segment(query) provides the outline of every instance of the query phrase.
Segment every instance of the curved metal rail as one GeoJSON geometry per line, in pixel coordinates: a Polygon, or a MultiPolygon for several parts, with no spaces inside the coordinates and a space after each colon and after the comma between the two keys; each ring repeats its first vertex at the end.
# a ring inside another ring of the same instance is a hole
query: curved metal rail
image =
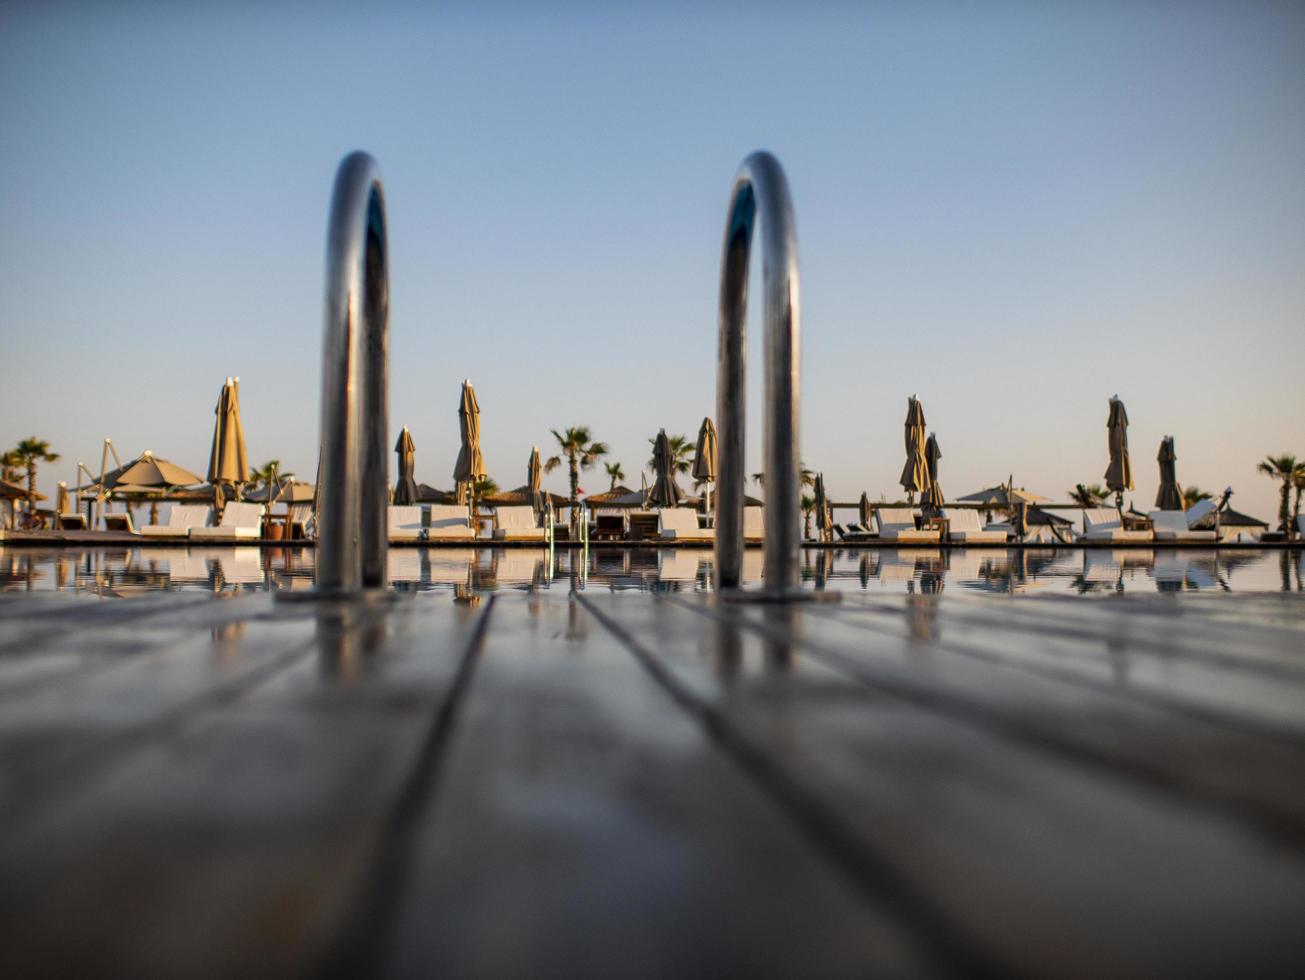
{"type": "Polygon", "coordinates": [[[745,159],[735,179],[731,193],[722,254],[717,379],[718,479],[715,512],[715,572],[717,589],[735,589],[740,585],[743,551],[746,319],[748,273],[753,231],[759,212],[761,217],[763,265],[764,457],[766,508],[764,551],[765,592],[784,593],[798,589],[800,536],[799,365],[799,279],[794,215],[786,178],[778,161],[769,152],[757,151],[745,159]]]}
{"type": "Polygon", "coordinates": [[[367,153],[353,152],[340,163],[335,180],[328,228],[320,426],[321,458],[316,581],[319,593],[347,593],[385,585],[388,405],[388,249],[383,191],[377,162],[367,153]]]}

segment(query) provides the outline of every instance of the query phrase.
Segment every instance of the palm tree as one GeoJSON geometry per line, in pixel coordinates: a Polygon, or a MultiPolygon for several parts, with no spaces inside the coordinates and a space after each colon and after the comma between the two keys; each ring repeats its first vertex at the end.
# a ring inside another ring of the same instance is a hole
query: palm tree
{"type": "Polygon", "coordinates": [[[610,479],[610,490],[614,491],[620,481],[626,479],[626,475],[623,470],[621,463],[617,462],[603,464],[604,468],[610,479]]]}
{"type": "MultiPolygon", "coordinates": [[[[672,468],[672,475],[679,473],[688,473],[692,467],[695,450],[695,443],[691,441],[684,435],[667,436],[671,452],[672,468]]],[[[650,457],[647,466],[651,471],[654,467],[654,462],[650,457]]],[[[655,446],[656,438],[647,440],[655,446]]]]}
{"type": "Polygon", "coordinates": [[[569,498],[572,526],[577,526],[579,518],[578,497],[580,469],[590,469],[604,456],[608,454],[610,448],[604,443],[592,440],[590,429],[586,426],[570,427],[563,432],[550,430],[560,446],[561,452],[545,461],[544,472],[550,473],[561,465],[564,458],[569,466],[570,493],[569,498]]]}
{"type": "Polygon", "coordinates": [[[1290,541],[1292,526],[1290,515],[1290,499],[1291,491],[1296,482],[1305,472],[1305,463],[1299,462],[1295,456],[1287,454],[1276,456],[1267,456],[1257,467],[1256,471],[1281,481],[1279,514],[1281,530],[1290,541]]]}
{"type": "Polygon", "coordinates": [[[804,518],[804,531],[803,535],[804,539],[810,538],[811,534],[811,521],[816,502],[814,496],[803,494],[800,499],[800,505],[804,518]]]}
{"type": "Polygon", "coordinates": [[[5,456],[11,456],[18,467],[25,468],[27,480],[28,508],[30,513],[35,513],[37,466],[38,462],[53,462],[59,459],[60,455],[51,451],[49,442],[32,436],[19,442],[15,449],[5,456]]]}
{"type": "Polygon", "coordinates": [[[278,492],[282,483],[293,478],[295,474],[289,471],[282,471],[280,461],[276,459],[266,461],[261,467],[252,468],[249,475],[249,481],[257,486],[267,489],[269,510],[270,512],[271,499],[274,493],[278,492]]]}
{"type": "Polygon", "coordinates": [[[1075,503],[1086,508],[1095,508],[1105,503],[1110,498],[1110,491],[1094,483],[1088,485],[1078,484],[1074,489],[1069,491],[1069,497],[1075,503]]]}
{"type": "Polygon", "coordinates": [[[1182,494],[1184,510],[1190,509],[1201,501],[1213,499],[1212,494],[1201,489],[1193,484],[1183,488],[1182,494]]]}
{"type": "Polygon", "coordinates": [[[491,477],[486,475],[471,482],[469,487],[471,512],[475,514],[481,499],[498,493],[500,488],[496,481],[491,477]]]}
{"type": "MultiPolygon", "coordinates": [[[[815,473],[803,462],[799,463],[800,486],[809,487],[813,487],[815,480],[815,473]]],[[[751,478],[760,486],[764,486],[764,472],[752,473],[751,478]]]]}
{"type": "Polygon", "coordinates": [[[12,449],[0,454],[0,478],[8,482],[16,483],[23,478],[23,465],[17,450],[12,449]]]}
{"type": "Polygon", "coordinates": [[[1293,482],[1295,490],[1295,494],[1292,517],[1292,526],[1299,529],[1299,522],[1302,492],[1305,491],[1305,466],[1303,466],[1294,479],[1293,482]]]}

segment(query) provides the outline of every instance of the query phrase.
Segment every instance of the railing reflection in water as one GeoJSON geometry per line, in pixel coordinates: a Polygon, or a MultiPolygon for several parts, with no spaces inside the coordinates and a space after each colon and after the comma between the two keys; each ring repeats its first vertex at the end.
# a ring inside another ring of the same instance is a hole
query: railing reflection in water
{"type": "MultiPolygon", "coordinates": [[[[803,551],[799,569],[804,589],[911,595],[963,594],[1107,596],[1148,593],[1212,593],[1305,591],[1305,555],[1301,551],[1232,549],[891,549],[827,549],[803,551]]],[[[182,546],[121,548],[0,548],[0,592],[72,591],[116,598],[159,592],[204,592],[219,596],[248,592],[293,592],[312,588],[314,571],[312,549],[265,547],[191,548],[182,546]]],[[[712,554],[704,549],[639,548],[579,550],[469,548],[391,548],[386,558],[386,585],[394,592],[446,591],[470,606],[482,594],[497,591],[607,591],[701,592],[712,590],[712,554]]],[[[745,553],[742,571],[745,585],[762,582],[761,552],[752,548],[745,553]]]]}

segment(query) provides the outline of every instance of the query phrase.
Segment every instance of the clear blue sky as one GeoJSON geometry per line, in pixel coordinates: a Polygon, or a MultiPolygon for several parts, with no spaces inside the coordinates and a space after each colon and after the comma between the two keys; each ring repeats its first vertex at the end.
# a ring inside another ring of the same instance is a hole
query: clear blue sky
{"type": "MultiPolygon", "coordinates": [[[[1176,435],[1181,482],[1238,489],[1235,505],[1270,518],[1275,490],[1253,467],[1263,453],[1305,450],[1305,5],[1284,3],[661,5],[492,4],[424,6],[4,4],[0,17],[0,445],[37,433],[65,455],[41,482],[48,491],[111,435],[125,456],[147,449],[202,471],[222,379],[239,374],[251,461],[277,457],[307,477],[315,464],[324,233],[331,178],[342,154],[363,147],[379,158],[388,194],[392,300],[391,428],[412,427],[421,481],[447,487],[456,453],[458,382],[477,383],[488,469],[505,487],[523,483],[530,445],[548,448],[550,428],[587,422],[636,479],[658,427],[691,435],[714,404],[715,303],[726,193],[737,164],[752,148],[770,148],[786,166],[795,200],[802,265],[804,348],[803,455],[838,498],[897,493],[906,398],[916,392],[943,449],[943,487],[954,496],[1006,478],[1054,496],[1105,471],[1107,398],[1117,391],[1130,410],[1139,507],[1152,503],[1159,438],[1176,435]]],[[[750,468],[760,468],[759,340],[753,347],[750,468]]]]}

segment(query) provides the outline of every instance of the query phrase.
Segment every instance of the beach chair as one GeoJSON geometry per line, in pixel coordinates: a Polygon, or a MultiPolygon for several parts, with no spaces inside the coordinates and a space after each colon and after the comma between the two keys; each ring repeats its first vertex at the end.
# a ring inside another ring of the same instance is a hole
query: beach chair
{"type": "Polygon", "coordinates": [[[547,537],[547,529],[537,525],[537,518],[532,506],[500,506],[495,509],[493,539],[501,541],[545,541],[547,537]]]}
{"type": "Polygon", "coordinates": [[[595,524],[592,536],[596,539],[618,540],[625,536],[625,515],[619,512],[609,511],[598,511],[595,516],[595,524]]]}
{"type": "Polygon", "coordinates": [[[1092,508],[1084,511],[1084,530],[1078,540],[1089,542],[1145,542],[1153,540],[1154,536],[1151,530],[1126,530],[1122,527],[1118,511],[1111,508],[1092,508]]]}
{"type": "Polygon", "coordinates": [[[744,506],[743,535],[745,543],[760,543],[764,541],[765,532],[764,527],[764,509],[760,506],[744,506]]]}
{"type": "Polygon", "coordinates": [[[697,512],[693,509],[685,507],[662,508],[658,513],[658,534],[661,539],[689,542],[710,542],[714,540],[714,530],[699,528],[697,512]]]}
{"type": "Polygon", "coordinates": [[[447,540],[466,541],[475,540],[476,533],[470,522],[467,506],[462,505],[446,505],[432,504],[429,508],[429,525],[426,536],[428,540],[447,540]]]}
{"type": "Polygon", "coordinates": [[[230,502],[225,505],[220,523],[215,526],[193,526],[189,529],[188,536],[191,540],[238,540],[257,541],[262,535],[262,523],[265,507],[261,504],[241,502],[230,502]]]}
{"type": "Polygon", "coordinates": [[[289,536],[291,540],[305,540],[309,538],[309,525],[313,519],[312,504],[289,504],[287,521],[289,530],[289,536]]]}
{"type": "Polygon", "coordinates": [[[1005,543],[1007,539],[1007,532],[1000,529],[986,529],[981,526],[978,511],[966,509],[948,509],[943,511],[943,517],[948,519],[948,540],[954,543],[972,544],[991,543],[1005,543]]]}
{"type": "MultiPolygon", "coordinates": [[[[392,543],[402,543],[422,540],[426,535],[422,517],[422,509],[420,505],[388,505],[387,510],[387,540],[392,543]]],[[[463,511],[465,516],[465,508],[458,508],[463,511]]]]}
{"type": "Polygon", "coordinates": [[[105,530],[133,534],[137,534],[130,512],[123,512],[119,513],[104,513],[103,520],[105,530]]]}
{"type": "Polygon", "coordinates": [[[147,525],[139,529],[142,536],[168,538],[187,538],[192,527],[203,527],[209,524],[212,516],[212,508],[206,505],[191,505],[173,504],[166,523],[157,525],[147,525]]]}
{"type": "Polygon", "coordinates": [[[940,531],[936,529],[921,530],[916,528],[913,511],[909,508],[878,508],[874,515],[879,539],[911,544],[916,542],[935,543],[940,541],[940,531]]]}
{"type": "Polygon", "coordinates": [[[1216,541],[1217,535],[1214,530],[1192,530],[1186,512],[1179,510],[1153,510],[1148,515],[1151,520],[1155,540],[1162,541],[1202,542],[1211,543],[1216,541]]]}

